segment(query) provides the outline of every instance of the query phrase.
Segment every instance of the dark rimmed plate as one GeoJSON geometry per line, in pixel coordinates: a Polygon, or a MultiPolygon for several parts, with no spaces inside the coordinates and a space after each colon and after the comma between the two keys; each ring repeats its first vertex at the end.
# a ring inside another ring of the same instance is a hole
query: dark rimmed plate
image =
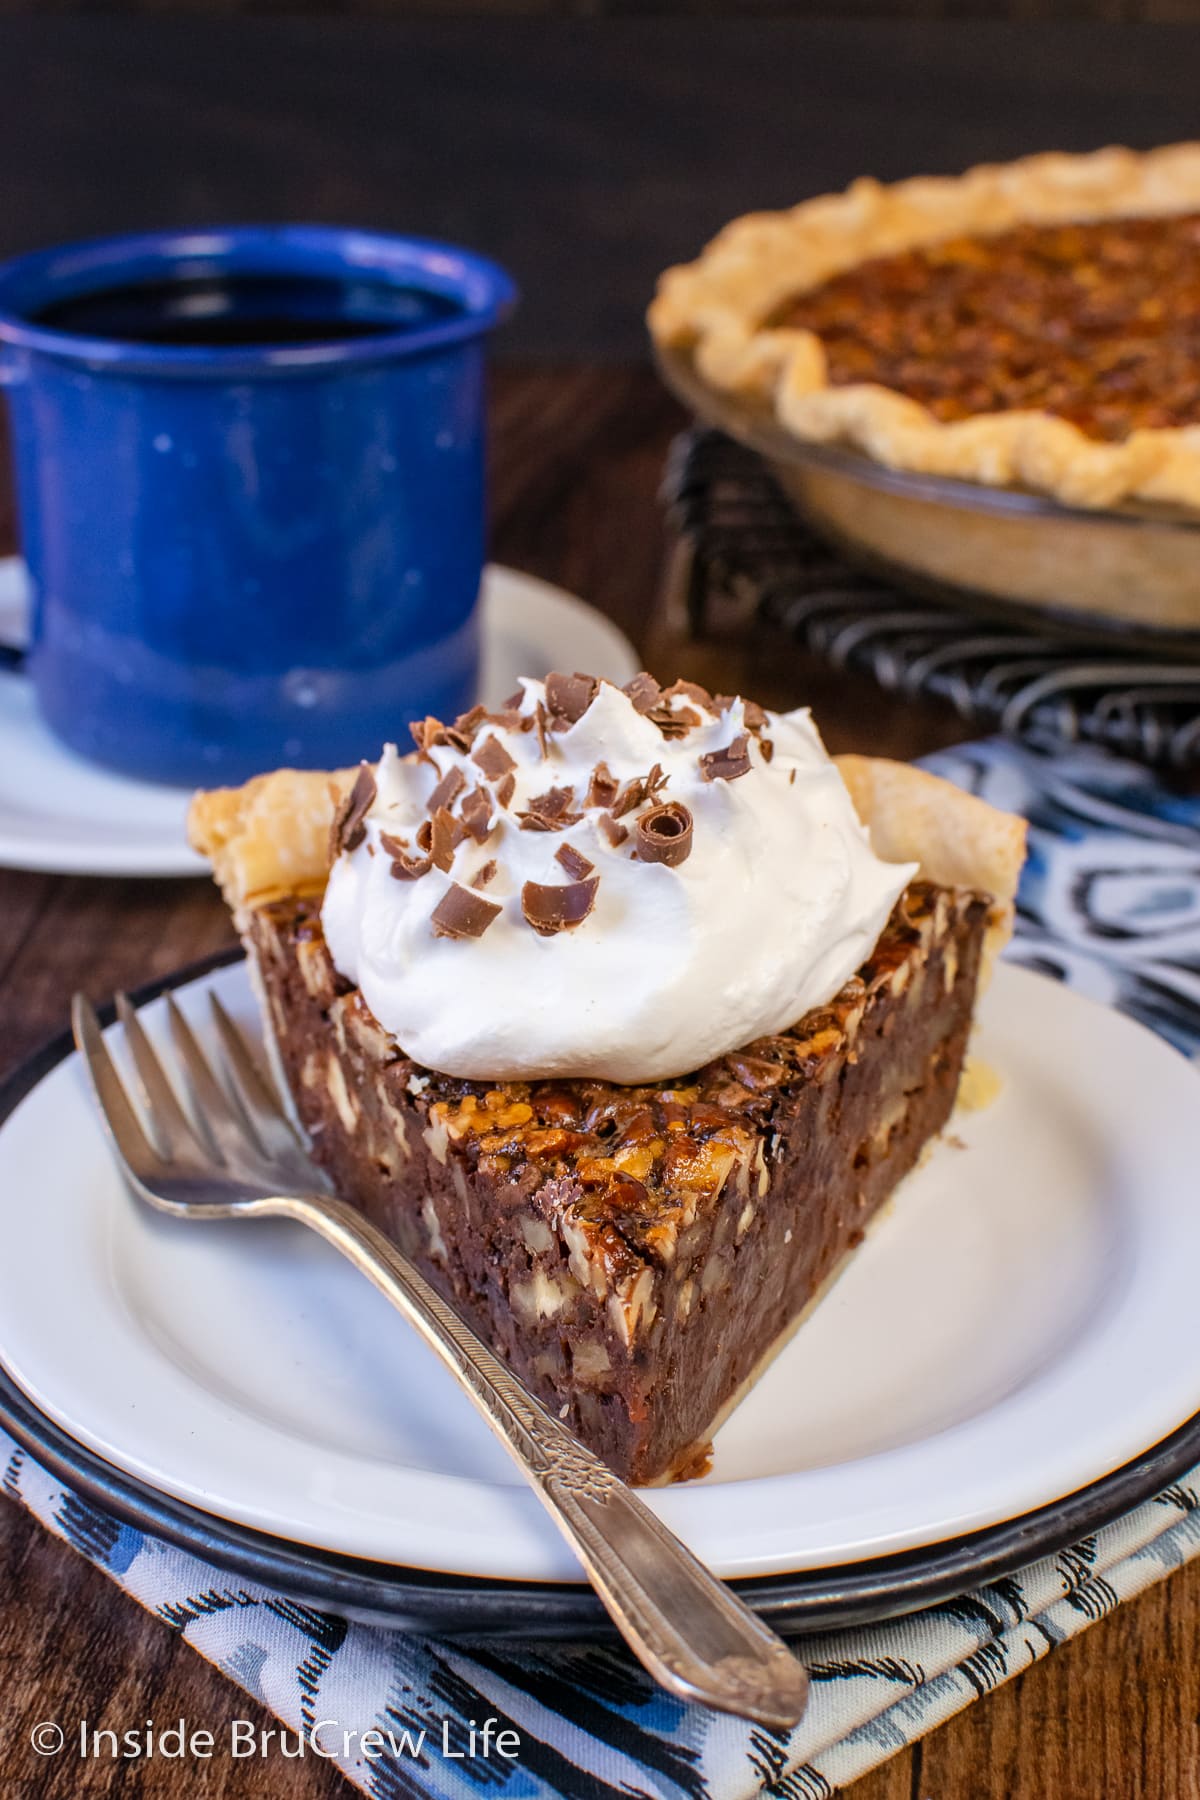
{"type": "MultiPolygon", "coordinates": [[[[437,1574],[315,1549],[243,1527],[167,1496],[87,1450],[31,1402],[0,1367],[0,1424],[60,1480],[115,1516],[234,1574],[356,1617],[448,1634],[590,1635],[608,1630],[605,1614],[585,1585],[498,1581],[437,1574]]],[[[794,1633],[889,1617],[956,1597],[1084,1537],[1148,1499],[1200,1461],[1200,1414],[1103,1480],[1025,1516],[945,1543],[855,1565],[749,1579],[736,1584],[749,1603],[777,1628],[794,1633]]],[[[70,1037],[65,1033],[23,1064],[0,1089],[0,1124],[45,1074],[71,1053],[70,1037]]],[[[233,950],[198,963],[138,993],[138,1002],[240,959],[233,950]]]]}

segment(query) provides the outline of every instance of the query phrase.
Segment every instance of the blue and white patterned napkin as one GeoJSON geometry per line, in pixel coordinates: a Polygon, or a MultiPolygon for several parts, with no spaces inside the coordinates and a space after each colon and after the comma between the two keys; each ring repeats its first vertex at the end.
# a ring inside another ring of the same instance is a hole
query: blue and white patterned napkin
{"type": "MultiPolygon", "coordinates": [[[[622,1649],[605,1644],[447,1643],[357,1624],[240,1581],[105,1515],[68,1491],[0,1432],[5,1490],[277,1715],[289,1730],[289,1754],[332,1755],[353,1783],[380,1800],[461,1800],[487,1790],[501,1800],[610,1800],[632,1795],[677,1800],[744,1800],[764,1790],[801,1800],[830,1795],[1200,1552],[1200,1467],[1128,1516],[1068,1550],[957,1600],[887,1624],[809,1638],[803,1652],[814,1677],[813,1703],[796,1732],[773,1732],[675,1701],[656,1688],[622,1649]],[[496,1752],[501,1731],[516,1733],[516,1755],[496,1752]],[[480,1728],[492,1720],[485,1756],[480,1728]]],[[[1200,799],[1172,798],[1145,771],[1095,751],[1043,753],[994,740],[932,758],[938,772],[1031,819],[1031,845],[1013,957],[1132,1013],[1191,1055],[1200,1050],[1200,799]]],[[[210,1722],[217,1756],[262,1754],[232,1695],[229,1722],[210,1722]]]]}

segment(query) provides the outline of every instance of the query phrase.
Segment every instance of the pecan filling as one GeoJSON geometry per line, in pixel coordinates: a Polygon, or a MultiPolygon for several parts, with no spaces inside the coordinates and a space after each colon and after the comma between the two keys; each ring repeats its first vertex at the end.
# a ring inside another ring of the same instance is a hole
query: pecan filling
{"type": "Polygon", "coordinates": [[[941,422],[953,422],[984,413],[1027,409],[1054,413],[1095,439],[1119,441],[1137,429],[1181,427],[1200,423],[1200,214],[1020,226],[992,236],[960,236],[938,244],[868,261],[781,304],[766,323],[814,332],[823,342],[830,385],[874,382],[922,403],[941,422]]]}

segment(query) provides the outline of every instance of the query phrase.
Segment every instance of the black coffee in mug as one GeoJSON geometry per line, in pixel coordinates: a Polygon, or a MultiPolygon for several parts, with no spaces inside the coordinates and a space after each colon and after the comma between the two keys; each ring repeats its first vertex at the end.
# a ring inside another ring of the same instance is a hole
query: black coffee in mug
{"type": "Polygon", "coordinates": [[[149,281],[98,289],[62,297],[34,314],[31,323],[77,336],[172,347],[222,347],[319,344],[422,329],[454,316],[460,309],[453,300],[433,292],[389,284],[306,275],[215,274],[149,281]]]}

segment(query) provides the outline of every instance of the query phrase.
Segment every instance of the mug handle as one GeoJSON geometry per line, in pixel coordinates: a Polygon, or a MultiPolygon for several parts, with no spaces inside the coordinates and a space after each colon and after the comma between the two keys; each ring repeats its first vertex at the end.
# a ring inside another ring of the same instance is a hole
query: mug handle
{"type": "MultiPolygon", "coordinates": [[[[27,659],[27,650],[24,645],[0,642],[0,671],[15,672],[23,672],[27,659]]],[[[18,378],[15,362],[5,345],[0,345],[0,388],[14,385],[18,378]]]]}
{"type": "MultiPolygon", "coordinates": [[[[0,642],[0,671],[8,671],[13,675],[20,675],[29,656],[24,644],[7,644],[0,642]]],[[[0,344],[0,387],[14,387],[20,378],[13,354],[5,344],[0,344]]]]}

